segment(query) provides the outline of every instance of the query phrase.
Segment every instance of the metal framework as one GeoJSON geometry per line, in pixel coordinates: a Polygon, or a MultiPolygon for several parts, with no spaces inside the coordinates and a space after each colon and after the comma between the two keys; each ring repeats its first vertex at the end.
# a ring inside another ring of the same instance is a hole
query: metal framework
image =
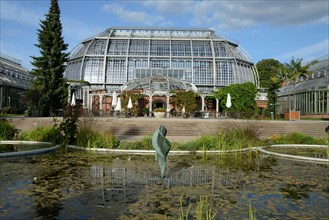
{"type": "Polygon", "coordinates": [[[88,81],[91,86],[91,90],[104,89],[111,91],[119,91],[121,86],[133,80],[143,77],[149,77],[156,74],[168,76],[167,69],[171,72],[177,71],[177,78],[193,84],[198,88],[198,91],[205,94],[210,93],[215,89],[232,84],[237,84],[247,82],[253,82],[258,88],[259,84],[259,79],[257,71],[253,63],[246,53],[235,43],[216,35],[215,32],[209,29],[202,29],[174,28],[170,29],[156,28],[132,28],[113,27],[103,32],[89,38],[81,42],[72,52],[66,69],[65,76],[71,80],[81,80],[88,81]]]}

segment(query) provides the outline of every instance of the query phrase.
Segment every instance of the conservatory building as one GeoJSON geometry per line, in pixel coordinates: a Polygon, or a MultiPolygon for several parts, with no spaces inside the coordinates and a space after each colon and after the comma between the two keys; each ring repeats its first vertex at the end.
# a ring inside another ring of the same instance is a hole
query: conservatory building
{"type": "Polygon", "coordinates": [[[24,111],[26,108],[25,104],[22,102],[22,98],[23,92],[30,88],[30,81],[32,80],[32,76],[29,74],[27,69],[22,66],[22,61],[10,56],[1,53],[0,56],[0,111],[4,111],[4,108],[8,110],[12,109],[16,111],[24,111]]]}
{"type": "Polygon", "coordinates": [[[283,114],[291,110],[300,112],[301,117],[320,118],[329,118],[329,56],[319,58],[317,63],[309,67],[309,71],[312,73],[306,79],[300,78],[294,87],[293,83],[287,86],[280,88],[277,93],[277,97],[278,113],[283,114]],[[293,109],[295,104],[297,109],[293,109]]]}
{"type": "MultiPolygon", "coordinates": [[[[209,29],[171,28],[157,28],[113,27],[83,41],[72,50],[65,73],[65,77],[73,81],[84,81],[90,84],[84,87],[76,94],[77,98],[81,99],[84,107],[90,109],[97,104],[102,111],[111,108],[111,96],[115,90],[117,94],[129,85],[133,85],[133,81],[140,82],[141,79],[157,76],[161,76],[175,79],[196,89],[200,95],[205,96],[225,86],[247,82],[253,82],[258,88],[259,82],[259,77],[255,66],[245,51],[236,43],[219,36],[213,31],[209,29]]],[[[156,92],[153,90],[148,93],[156,92]]]]}

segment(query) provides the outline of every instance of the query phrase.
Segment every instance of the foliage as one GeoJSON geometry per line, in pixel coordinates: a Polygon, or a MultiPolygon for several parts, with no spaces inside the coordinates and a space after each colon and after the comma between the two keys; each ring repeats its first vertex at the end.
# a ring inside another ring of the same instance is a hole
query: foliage
{"type": "Polygon", "coordinates": [[[18,132],[18,130],[12,125],[9,122],[5,121],[0,121],[0,140],[12,140],[14,139],[18,132]]]}
{"type": "Polygon", "coordinates": [[[222,88],[213,95],[219,100],[219,101],[221,108],[227,110],[225,111],[231,112],[230,113],[232,117],[235,113],[238,117],[250,117],[254,115],[255,114],[256,106],[255,100],[257,93],[257,89],[256,87],[253,83],[249,82],[245,82],[247,83],[239,84],[233,84],[229,86],[222,88]],[[230,92],[232,102],[232,106],[228,109],[226,106],[226,101],[228,92],[229,94],[230,92]]]}
{"type": "Polygon", "coordinates": [[[257,146],[260,142],[258,135],[258,132],[261,126],[259,124],[255,125],[246,122],[243,126],[237,126],[233,124],[228,125],[227,128],[222,129],[218,131],[217,136],[202,136],[195,140],[185,143],[183,143],[177,146],[177,149],[194,151],[199,150],[227,150],[240,149],[248,147],[252,147],[257,146]]]}
{"type": "Polygon", "coordinates": [[[329,144],[327,138],[318,138],[306,135],[301,133],[294,132],[292,133],[286,134],[284,135],[274,136],[270,138],[270,142],[273,144],[315,144],[322,145],[329,144]]]}
{"type": "Polygon", "coordinates": [[[33,130],[29,132],[24,132],[19,135],[19,139],[22,140],[36,141],[47,142],[56,143],[60,143],[60,131],[57,125],[54,126],[44,127],[43,126],[37,127],[33,130]]]}
{"type": "Polygon", "coordinates": [[[302,63],[302,59],[300,58],[294,59],[294,57],[293,56],[289,63],[285,63],[285,68],[287,76],[287,80],[289,80],[293,82],[294,88],[294,109],[295,111],[297,107],[296,104],[296,95],[295,93],[296,85],[298,78],[302,77],[305,78],[311,73],[308,69],[313,63],[309,63],[308,65],[303,66],[302,63]]]}
{"type": "Polygon", "coordinates": [[[214,149],[218,149],[218,140],[216,137],[212,136],[204,135],[192,141],[190,141],[186,143],[179,144],[176,149],[183,150],[193,151],[205,149],[206,150],[214,149]]]}
{"type": "Polygon", "coordinates": [[[274,59],[264,59],[260,61],[256,64],[256,66],[258,71],[260,83],[260,87],[263,88],[270,88],[272,83],[270,79],[274,77],[278,76],[278,71],[283,65],[278,61],[274,59]]]}
{"type": "Polygon", "coordinates": [[[260,86],[263,88],[267,88],[268,96],[268,107],[265,111],[266,116],[271,116],[271,112],[272,112],[276,115],[276,109],[275,93],[282,85],[286,78],[284,65],[282,64],[278,61],[274,59],[265,59],[260,61],[256,64],[259,75],[260,81],[260,86]]]}
{"type": "Polygon", "coordinates": [[[80,129],[79,130],[77,134],[77,146],[92,148],[116,148],[118,147],[120,142],[115,138],[115,136],[110,133],[99,133],[94,131],[89,127],[84,127],[80,129]]]}
{"type": "Polygon", "coordinates": [[[138,149],[149,150],[153,150],[152,142],[152,138],[151,136],[147,136],[142,139],[137,141],[127,142],[121,142],[119,148],[122,149],[131,149],[135,150],[138,149]]]}
{"type": "Polygon", "coordinates": [[[68,60],[68,53],[63,52],[68,48],[68,45],[64,43],[64,39],[62,36],[62,25],[60,19],[60,10],[58,4],[58,0],[51,0],[51,5],[45,19],[41,21],[39,30],[38,31],[38,44],[34,45],[39,48],[41,55],[38,57],[32,55],[32,64],[34,68],[32,69],[31,74],[35,76],[32,82],[32,88],[27,94],[30,99],[30,107],[42,108],[44,116],[48,116],[54,113],[56,109],[62,109],[66,102],[67,98],[67,90],[66,81],[63,76],[63,73],[65,69],[65,64],[68,60]]]}
{"type": "Polygon", "coordinates": [[[251,203],[249,205],[249,220],[256,220],[257,219],[256,214],[256,209],[253,209],[251,203]]]}
{"type": "MultiPolygon", "coordinates": [[[[195,212],[195,216],[197,220],[201,220],[205,219],[206,220],[210,220],[215,219],[216,215],[216,211],[214,214],[212,211],[212,209],[209,203],[208,204],[208,199],[207,197],[203,198],[201,195],[199,201],[197,204],[195,212]]],[[[188,208],[185,213],[183,207],[183,197],[181,194],[180,199],[180,220],[189,219],[189,213],[191,209],[191,204],[189,204],[188,208]]]]}
{"type": "Polygon", "coordinates": [[[197,96],[197,94],[192,91],[175,91],[175,96],[172,98],[171,103],[172,104],[176,107],[180,109],[184,109],[182,108],[185,107],[185,112],[188,113],[192,113],[196,110],[197,106],[196,100],[197,96]]]}
{"type": "Polygon", "coordinates": [[[67,105],[66,109],[65,109],[63,118],[63,122],[60,123],[59,128],[61,132],[60,132],[62,136],[61,140],[62,140],[61,144],[65,146],[68,144],[75,144],[76,142],[76,135],[78,130],[79,122],[79,118],[81,107],[79,106],[75,106],[67,105]]]}
{"type": "Polygon", "coordinates": [[[158,108],[156,108],[152,111],[155,112],[166,112],[166,108],[162,107],[158,108]]]}
{"type": "Polygon", "coordinates": [[[113,134],[104,132],[102,133],[97,132],[92,129],[92,122],[93,124],[92,118],[87,118],[82,122],[80,127],[77,132],[76,137],[76,144],[77,146],[93,148],[117,148],[120,144],[120,143],[113,134]]]}
{"type": "Polygon", "coordinates": [[[139,104],[141,97],[142,99],[142,94],[141,94],[138,92],[130,91],[126,91],[128,92],[123,92],[120,96],[123,109],[126,109],[124,110],[128,111],[128,105],[129,97],[131,97],[133,106],[131,109],[131,112],[134,114],[132,115],[138,116],[140,113],[140,109],[139,104]]]}
{"type": "Polygon", "coordinates": [[[142,111],[144,114],[148,114],[149,112],[149,108],[145,107],[142,109],[142,111]]]}

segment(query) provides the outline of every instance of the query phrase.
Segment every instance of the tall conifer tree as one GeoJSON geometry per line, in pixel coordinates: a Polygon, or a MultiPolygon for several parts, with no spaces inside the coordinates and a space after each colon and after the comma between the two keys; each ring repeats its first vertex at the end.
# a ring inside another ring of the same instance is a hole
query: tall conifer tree
{"type": "Polygon", "coordinates": [[[51,0],[51,3],[48,14],[45,15],[45,20],[42,20],[40,24],[40,29],[38,29],[38,44],[34,45],[39,48],[40,54],[40,57],[32,56],[32,62],[33,68],[31,72],[35,77],[32,83],[33,87],[31,91],[34,91],[34,95],[39,94],[40,98],[37,103],[34,103],[35,107],[42,108],[44,116],[48,116],[55,112],[56,109],[62,109],[65,105],[67,101],[67,90],[66,81],[63,77],[66,62],[68,61],[68,53],[65,53],[68,47],[64,42],[62,35],[62,25],[60,19],[60,9],[58,4],[58,0],[51,0]]]}

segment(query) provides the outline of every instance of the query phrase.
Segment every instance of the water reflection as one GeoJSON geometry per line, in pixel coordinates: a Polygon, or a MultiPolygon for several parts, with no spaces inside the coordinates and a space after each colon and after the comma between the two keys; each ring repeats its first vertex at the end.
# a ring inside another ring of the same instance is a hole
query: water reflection
{"type": "Polygon", "coordinates": [[[195,211],[195,207],[199,200],[200,196],[205,196],[213,208],[218,214],[216,219],[227,218],[239,219],[248,217],[248,207],[250,202],[256,208],[259,218],[292,218],[303,215],[305,218],[318,219],[324,218],[329,211],[328,205],[329,201],[328,187],[329,177],[328,166],[317,166],[313,164],[275,158],[258,154],[250,154],[222,155],[202,157],[192,156],[176,157],[170,156],[167,161],[167,170],[166,178],[162,179],[159,174],[159,168],[153,156],[125,156],[103,155],[68,151],[50,155],[35,156],[29,159],[10,159],[2,160],[0,164],[1,172],[0,195],[1,193],[0,219],[11,219],[19,217],[50,219],[77,219],[100,218],[115,219],[119,218],[164,219],[164,214],[169,219],[179,219],[180,195],[185,210],[191,205],[191,216],[195,211]],[[319,207],[320,211],[314,212],[314,207],[319,207]],[[21,217],[19,213],[25,213],[21,217]]]}

